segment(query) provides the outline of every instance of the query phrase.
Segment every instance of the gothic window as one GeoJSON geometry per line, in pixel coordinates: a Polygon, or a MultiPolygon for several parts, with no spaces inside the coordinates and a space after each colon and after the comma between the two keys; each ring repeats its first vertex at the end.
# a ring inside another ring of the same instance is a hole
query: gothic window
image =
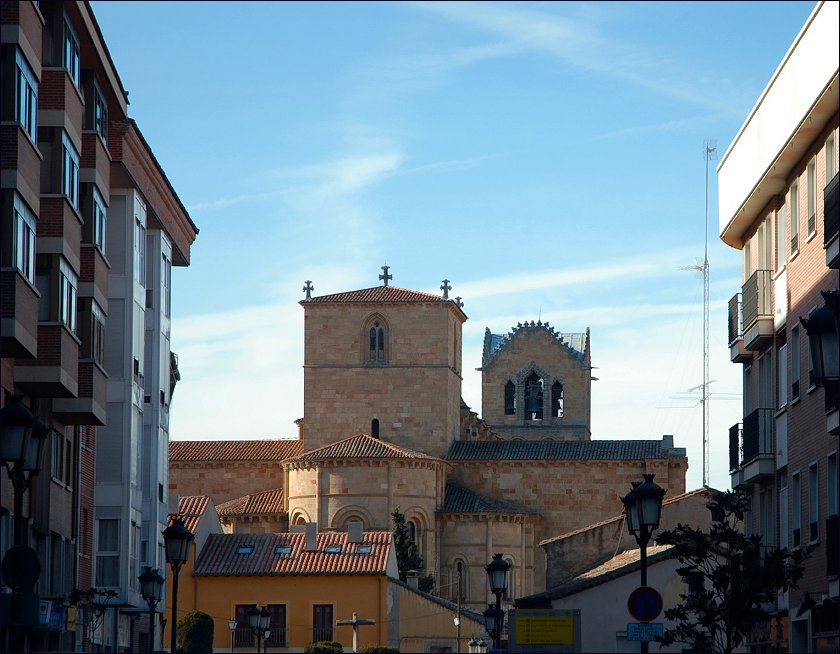
{"type": "Polygon", "coordinates": [[[552,403],[552,417],[563,417],[564,413],[564,390],[563,385],[559,382],[554,382],[551,389],[552,403]]]}
{"type": "Polygon", "coordinates": [[[532,372],[525,380],[525,420],[543,420],[543,380],[538,376],[536,372],[532,372]]]}
{"type": "Polygon", "coordinates": [[[504,397],[505,407],[504,411],[505,415],[515,415],[515,385],[512,381],[508,381],[505,385],[504,390],[504,397]]]}
{"type": "Polygon", "coordinates": [[[372,324],[369,330],[369,346],[367,359],[371,362],[379,362],[384,363],[386,359],[385,354],[385,328],[379,320],[375,320],[372,324]]]}

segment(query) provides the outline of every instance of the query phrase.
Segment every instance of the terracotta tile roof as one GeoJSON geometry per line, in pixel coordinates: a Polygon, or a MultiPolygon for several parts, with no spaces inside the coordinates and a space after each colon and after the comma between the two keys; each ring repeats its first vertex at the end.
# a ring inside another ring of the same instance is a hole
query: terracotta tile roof
{"type": "Polygon", "coordinates": [[[284,506],[284,492],[282,488],[278,488],[250,494],[221,503],[216,508],[219,516],[231,516],[247,514],[270,514],[285,513],[284,506]]]}
{"type": "MultiPolygon", "coordinates": [[[[560,599],[607,582],[611,580],[634,572],[640,568],[640,549],[630,549],[622,552],[605,562],[580,574],[561,586],[533,595],[516,599],[516,607],[525,607],[543,605],[551,600],[560,599]]],[[[674,545],[650,545],[647,549],[648,564],[651,565],[657,562],[674,556],[674,545]]]]}
{"type": "Polygon", "coordinates": [[[178,514],[169,514],[168,524],[172,524],[172,519],[179,518],[183,521],[186,528],[193,533],[195,533],[200,519],[209,505],[210,498],[206,496],[183,496],[179,498],[178,514]]]}
{"type": "Polygon", "coordinates": [[[309,300],[303,300],[299,304],[342,303],[394,303],[417,302],[426,303],[430,302],[441,303],[450,303],[455,306],[454,300],[444,300],[442,296],[400,288],[393,286],[381,286],[314,297],[309,300]]]}
{"type": "Polygon", "coordinates": [[[205,440],[171,441],[169,445],[169,462],[180,461],[184,462],[199,461],[261,461],[274,460],[279,461],[302,452],[303,444],[300,439],[267,439],[263,440],[205,440]]]}
{"type": "Polygon", "coordinates": [[[433,457],[407,448],[401,447],[382,439],[360,433],[356,435],[329,445],[310,451],[289,459],[288,462],[309,461],[319,461],[335,459],[369,459],[378,458],[438,460],[433,457]]]}
{"type": "Polygon", "coordinates": [[[369,531],[363,533],[362,543],[348,543],[348,532],[322,532],[317,535],[317,550],[305,551],[305,533],[271,533],[211,534],[197,560],[194,575],[201,576],[314,575],[357,574],[386,574],[392,542],[392,533],[388,531],[369,531]],[[291,546],[288,553],[277,553],[279,546],[291,546]],[[369,554],[363,551],[368,544],[370,548],[369,554]],[[337,552],[326,551],[331,545],[337,552]]]}
{"type": "Polygon", "coordinates": [[[510,503],[479,494],[459,484],[449,481],[445,487],[445,494],[442,513],[496,513],[519,514],[536,514],[536,511],[522,508],[510,503]]]}
{"type": "Polygon", "coordinates": [[[451,445],[445,459],[449,461],[522,460],[631,460],[657,459],[676,456],[684,457],[684,453],[663,449],[662,441],[648,440],[603,440],[581,441],[501,441],[455,441],[451,445]]]}

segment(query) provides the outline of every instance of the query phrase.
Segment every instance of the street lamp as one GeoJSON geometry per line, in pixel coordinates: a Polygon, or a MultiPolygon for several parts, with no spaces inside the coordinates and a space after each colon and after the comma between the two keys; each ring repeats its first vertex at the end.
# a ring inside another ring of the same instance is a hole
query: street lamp
{"type": "Polygon", "coordinates": [[[171,648],[172,654],[177,653],[177,615],[178,579],[181,566],[188,560],[189,548],[194,536],[185,526],[183,520],[176,518],[171,523],[162,533],[165,545],[166,559],[170,564],[173,572],[172,603],[171,648]]]}
{"type": "Polygon", "coordinates": [[[235,618],[228,619],[228,624],[230,632],[230,639],[231,637],[230,644],[231,654],[233,654],[234,648],[234,637],[236,628],[238,623],[235,618]]]}
{"type": "Polygon", "coordinates": [[[254,631],[257,652],[261,651],[260,640],[263,639],[263,649],[267,651],[266,641],[270,635],[269,629],[271,613],[264,606],[261,610],[254,606],[247,611],[249,627],[254,631]]]}
{"type": "MultiPolygon", "coordinates": [[[[666,490],[654,483],[655,474],[643,474],[643,482],[633,482],[631,491],[621,499],[624,505],[629,532],[634,536],[640,548],[641,578],[641,586],[647,586],[647,546],[650,540],[653,530],[659,527],[662,503],[666,490]]],[[[648,653],[648,641],[641,641],[641,652],[648,653]]]]}
{"type": "Polygon", "coordinates": [[[799,318],[808,336],[814,385],[825,387],[825,399],[826,409],[836,408],[838,401],[838,383],[840,383],[840,353],[837,312],[838,298],[838,292],[834,290],[821,292],[826,304],[811,313],[808,319],[799,318]]]}
{"type": "MultiPolygon", "coordinates": [[[[0,410],[0,461],[6,468],[13,487],[14,524],[14,545],[3,555],[2,566],[4,581],[12,589],[11,626],[21,628],[35,626],[38,621],[38,596],[34,592],[34,587],[40,575],[41,563],[35,550],[29,546],[27,522],[23,514],[23,495],[30,486],[33,476],[39,475],[44,443],[52,430],[44,425],[18,398],[7,396],[7,402],[0,410]]],[[[21,638],[26,638],[21,630],[21,638]]]]}
{"type": "Polygon", "coordinates": [[[511,565],[503,559],[503,554],[497,553],[493,555],[493,559],[485,568],[488,578],[491,593],[495,595],[496,600],[495,607],[488,605],[488,609],[483,613],[487,630],[493,640],[493,646],[497,649],[501,649],[501,637],[504,621],[504,614],[501,608],[501,596],[507,591],[507,576],[511,565]]]}
{"type": "Polygon", "coordinates": [[[144,566],[143,572],[137,577],[140,584],[141,595],[147,603],[149,607],[150,633],[150,647],[152,651],[156,651],[155,628],[155,611],[157,604],[161,601],[164,579],[159,573],[157,569],[153,569],[149,566],[144,566]]]}

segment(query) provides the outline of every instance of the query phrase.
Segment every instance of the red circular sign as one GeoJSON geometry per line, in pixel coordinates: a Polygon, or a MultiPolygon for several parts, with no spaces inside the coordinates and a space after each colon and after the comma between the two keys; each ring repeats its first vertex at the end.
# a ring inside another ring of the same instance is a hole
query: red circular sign
{"type": "Polygon", "coordinates": [[[663,601],[661,596],[657,590],[648,586],[641,586],[632,591],[628,599],[628,609],[631,615],[641,622],[645,622],[653,620],[660,615],[663,608],[663,601]]]}

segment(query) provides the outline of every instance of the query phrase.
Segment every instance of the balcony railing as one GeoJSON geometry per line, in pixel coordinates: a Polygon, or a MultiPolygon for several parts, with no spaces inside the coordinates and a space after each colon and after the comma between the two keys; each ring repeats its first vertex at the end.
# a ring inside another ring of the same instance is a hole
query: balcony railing
{"type": "Polygon", "coordinates": [[[773,318],[772,295],[772,270],[757,270],[747,280],[742,288],[742,317],[741,332],[745,333],[759,318],[773,318]]]}
{"type": "Polygon", "coordinates": [[[317,627],[313,628],[313,642],[333,641],[333,631],[332,626],[324,626],[322,627],[317,627]]]}
{"type": "Polygon", "coordinates": [[[836,173],[828,183],[824,189],[824,245],[826,245],[836,236],[840,230],[840,205],[838,205],[838,177],[840,177],[840,173],[836,173]]]}
{"type": "Polygon", "coordinates": [[[773,409],[757,409],[744,418],[743,425],[743,456],[742,465],[748,463],[762,455],[775,456],[773,409]]]}
{"type": "Polygon", "coordinates": [[[728,343],[730,346],[743,337],[742,326],[743,322],[742,317],[742,293],[737,293],[729,300],[728,311],[728,343]]]}
{"type": "MultiPolygon", "coordinates": [[[[256,646],[255,633],[253,629],[239,627],[234,630],[233,637],[233,648],[244,648],[252,649],[256,646]]],[[[287,647],[286,639],[287,635],[287,631],[286,627],[272,627],[269,629],[270,635],[265,641],[265,646],[269,648],[283,648],[287,647]]]]}
{"type": "Polygon", "coordinates": [[[742,425],[738,423],[729,428],[729,456],[730,472],[738,470],[741,466],[743,459],[742,425]]]}
{"type": "Polygon", "coordinates": [[[840,542],[838,542],[838,537],[840,530],[840,516],[836,515],[826,518],[826,536],[827,576],[838,576],[838,548],[840,548],[840,542]]]}

